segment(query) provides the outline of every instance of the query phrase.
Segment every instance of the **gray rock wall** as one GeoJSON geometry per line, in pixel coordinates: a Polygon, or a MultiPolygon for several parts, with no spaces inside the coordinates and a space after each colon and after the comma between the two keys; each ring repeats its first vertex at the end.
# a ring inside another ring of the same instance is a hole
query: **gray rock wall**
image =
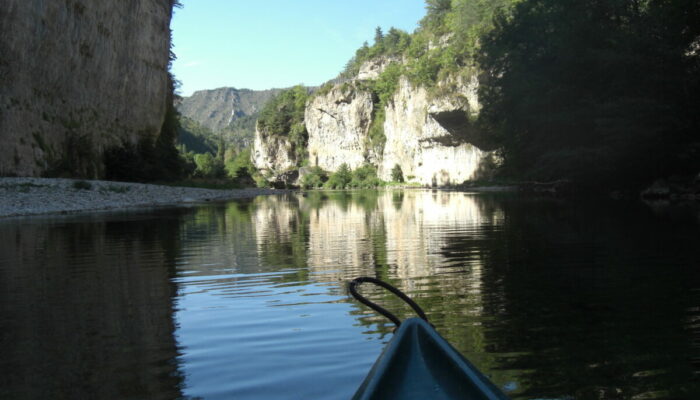
{"type": "Polygon", "coordinates": [[[134,143],[144,136],[156,136],[159,132],[165,115],[168,90],[167,66],[169,61],[171,0],[4,0],[0,13],[0,175],[34,176],[43,174],[68,158],[74,163],[79,175],[98,176],[102,169],[102,152],[106,148],[126,142],[134,143]]]}

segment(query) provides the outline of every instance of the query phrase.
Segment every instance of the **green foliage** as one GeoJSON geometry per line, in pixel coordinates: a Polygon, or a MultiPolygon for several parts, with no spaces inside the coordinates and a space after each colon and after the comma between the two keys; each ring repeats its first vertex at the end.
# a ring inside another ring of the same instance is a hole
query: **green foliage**
{"type": "Polygon", "coordinates": [[[168,71],[168,95],[166,101],[166,111],[165,118],[154,144],[152,157],[156,160],[155,172],[159,180],[170,180],[179,179],[182,175],[182,164],[180,156],[176,146],[178,135],[179,124],[178,113],[174,105],[174,99],[176,87],[176,82],[172,74],[168,71]]]}
{"type": "Polygon", "coordinates": [[[261,112],[257,123],[260,131],[263,135],[283,135],[288,136],[293,148],[297,160],[304,160],[307,156],[307,150],[308,134],[304,122],[304,115],[306,103],[310,96],[307,88],[300,85],[281,92],[267,103],[261,112]]]}
{"type": "Polygon", "coordinates": [[[272,186],[271,184],[265,177],[258,173],[252,176],[254,180],[257,187],[262,188],[269,188],[272,186]]]}
{"type": "Polygon", "coordinates": [[[368,164],[366,164],[351,172],[351,180],[348,185],[348,186],[352,188],[365,189],[369,189],[378,187],[382,185],[382,181],[377,177],[377,171],[375,166],[368,164]]]}
{"type": "Polygon", "coordinates": [[[304,160],[308,158],[307,153],[308,133],[305,126],[304,122],[298,122],[291,125],[289,132],[289,138],[292,145],[294,149],[295,155],[297,160],[304,160]]]}
{"type": "Polygon", "coordinates": [[[250,145],[254,139],[255,125],[259,115],[258,112],[250,115],[246,115],[233,119],[231,122],[221,133],[227,141],[230,144],[239,149],[250,145]]]}
{"type": "Polygon", "coordinates": [[[227,175],[230,178],[244,186],[255,183],[253,177],[257,172],[251,160],[251,150],[248,148],[238,154],[230,160],[226,162],[225,167],[227,175]]]}
{"type": "Polygon", "coordinates": [[[480,98],[483,104],[481,123],[499,139],[503,149],[504,171],[514,176],[531,179],[568,178],[589,189],[607,189],[614,186],[637,188],[656,178],[676,174],[696,174],[700,167],[699,110],[700,106],[700,56],[689,52],[700,36],[700,3],[688,0],[671,2],[656,0],[642,2],[609,0],[593,1],[526,0],[519,3],[510,13],[498,12],[493,31],[482,36],[482,54],[478,59],[486,74],[488,84],[480,87],[480,98]]]}
{"type": "Polygon", "coordinates": [[[318,166],[315,166],[310,168],[308,172],[302,176],[301,181],[301,187],[304,189],[315,189],[323,187],[324,182],[328,179],[326,172],[318,166]]]}
{"type": "Polygon", "coordinates": [[[352,173],[349,167],[346,163],[340,165],[337,171],[330,175],[329,179],[324,185],[325,188],[332,189],[344,189],[348,186],[352,179],[352,173]]]}
{"type": "MultiPolygon", "coordinates": [[[[352,171],[345,163],[340,166],[336,172],[329,176],[323,187],[329,189],[367,189],[376,188],[385,184],[378,177],[376,167],[370,164],[366,164],[352,171]]],[[[320,181],[324,179],[325,172],[315,166],[314,174],[309,174],[309,185],[303,187],[308,188],[320,187],[320,181]]],[[[302,184],[307,183],[302,178],[302,184]]]]}
{"type": "Polygon", "coordinates": [[[427,12],[425,17],[420,22],[421,28],[438,33],[444,33],[445,25],[445,18],[452,8],[452,0],[426,0],[426,8],[427,12]]]}
{"type": "Polygon", "coordinates": [[[202,154],[195,154],[194,157],[196,168],[194,175],[199,177],[212,178],[222,178],[225,174],[225,170],[224,165],[220,158],[214,156],[210,153],[206,153],[202,154]]]}
{"type": "Polygon", "coordinates": [[[385,120],[385,109],[392,97],[398,87],[398,83],[403,71],[403,67],[397,63],[388,65],[380,75],[374,82],[369,82],[367,88],[372,92],[374,103],[372,119],[368,134],[369,140],[369,147],[373,148],[377,153],[381,154],[386,140],[383,127],[385,120]]]}
{"type": "Polygon", "coordinates": [[[216,138],[216,134],[206,127],[203,126],[193,119],[180,115],[179,118],[178,141],[182,152],[192,152],[201,154],[206,152],[215,153],[217,150],[218,144],[216,138]]]}
{"type": "Polygon", "coordinates": [[[384,35],[382,30],[380,26],[376,26],[375,31],[374,42],[375,46],[382,46],[383,44],[384,35]]]}
{"type": "Polygon", "coordinates": [[[386,141],[386,137],[384,133],[385,113],[385,109],[383,106],[375,104],[374,113],[368,133],[369,141],[369,147],[373,148],[378,154],[382,153],[386,141]]]}
{"type": "Polygon", "coordinates": [[[374,94],[378,97],[380,105],[386,105],[394,94],[398,86],[399,79],[403,72],[403,68],[399,63],[394,63],[387,66],[383,72],[379,76],[372,87],[374,94]]]}
{"type": "MultiPolygon", "coordinates": [[[[366,61],[382,57],[403,58],[407,60],[405,64],[397,62],[388,68],[394,68],[378,78],[387,82],[378,82],[377,93],[380,97],[382,108],[386,105],[386,100],[392,96],[396,89],[399,76],[404,75],[415,85],[433,89],[438,82],[449,76],[460,74],[472,75],[474,70],[474,59],[479,47],[479,36],[493,28],[493,15],[500,10],[507,9],[520,0],[426,0],[427,14],[420,23],[420,28],[412,35],[392,27],[385,35],[379,26],[375,31],[374,43],[371,47],[366,42],[347,63],[340,77],[348,79],[357,76],[361,65],[366,61]]],[[[372,129],[375,139],[378,143],[382,142],[381,124],[376,124],[372,129]]]]}
{"type": "Polygon", "coordinates": [[[400,165],[399,164],[395,164],[391,171],[391,175],[392,181],[397,182],[404,182],[403,173],[400,165]]]}
{"type": "Polygon", "coordinates": [[[290,89],[281,92],[275,97],[270,100],[261,111],[257,122],[259,130],[264,134],[269,135],[288,135],[293,125],[298,124],[302,124],[304,120],[304,114],[306,102],[309,97],[308,90],[300,84],[290,89]]]}
{"type": "Polygon", "coordinates": [[[412,36],[404,31],[392,27],[385,36],[378,26],[375,31],[375,40],[374,45],[370,47],[366,42],[358,49],[353,57],[349,60],[340,76],[343,78],[353,78],[358,74],[360,67],[364,62],[381,57],[400,57],[411,45],[412,36]]]}

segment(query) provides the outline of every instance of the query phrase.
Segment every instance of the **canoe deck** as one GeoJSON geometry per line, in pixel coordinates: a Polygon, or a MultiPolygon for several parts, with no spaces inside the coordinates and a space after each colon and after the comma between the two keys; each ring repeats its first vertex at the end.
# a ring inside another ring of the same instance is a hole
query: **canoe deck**
{"type": "Polygon", "coordinates": [[[508,399],[505,395],[443,338],[437,333],[431,325],[419,318],[411,318],[403,321],[391,340],[355,394],[353,400],[429,399],[433,400],[452,399],[508,399]]]}

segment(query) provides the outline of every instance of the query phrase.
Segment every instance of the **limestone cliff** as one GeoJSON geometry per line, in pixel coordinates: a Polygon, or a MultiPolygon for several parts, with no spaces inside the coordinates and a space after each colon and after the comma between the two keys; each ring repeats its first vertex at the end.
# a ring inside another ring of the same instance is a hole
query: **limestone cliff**
{"type": "MultiPolygon", "coordinates": [[[[445,186],[458,184],[476,178],[486,159],[491,157],[489,141],[474,126],[473,121],[478,115],[480,108],[477,95],[478,81],[475,74],[447,78],[430,90],[412,84],[405,76],[399,79],[397,89],[382,111],[378,110],[377,96],[371,92],[372,82],[360,78],[376,78],[390,63],[400,61],[382,58],[362,65],[356,79],[326,87],[315,94],[306,106],[304,122],[308,133],[308,163],[328,171],[335,171],[345,162],[352,170],[367,162],[377,166],[379,178],[388,181],[392,180],[391,171],[399,164],[406,180],[426,186],[445,186]],[[382,126],[385,140],[382,146],[371,145],[369,134],[371,125],[382,122],[377,116],[380,111],[384,119],[382,126]]],[[[256,166],[273,176],[297,167],[302,160],[296,160],[291,145],[286,137],[264,137],[257,131],[254,146],[253,158],[256,166]]]]}
{"type": "Polygon", "coordinates": [[[65,0],[43,1],[5,0],[0,8],[0,139],[0,175],[41,175],[69,157],[74,163],[77,175],[98,176],[102,169],[102,152],[107,148],[125,143],[135,143],[144,137],[153,137],[158,134],[163,123],[168,95],[168,70],[172,0],[136,0],[122,1],[100,0],[65,0]]]}
{"type": "Polygon", "coordinates": [[[376,59],[370,60],[365,62],[360,65],[357,77],[358,80],[370,80],[377,79],[379,76],[386,68],[389,64],[402,61],[397,57],[389,57],[383,56],[376,59]]]}
{"type": "Polygon", "coordinates": [[[287,136],[279,135],[268,135],[263,132],[256,126],[255,134],[251,156],[254,166],[265,176],[274,181],[275,177],[290,169],[293,169],[302,160],[297,160],[292,143],[287,136]]]}
{"type": "MultiPolygon", "coordinates": [[[[429,186],[442,186],[458,184],[475,177],[490,148],[488,143],[473,126],[472,121],[478,114],[480,107],[477,94],[478,81],[473,74],[471,78],[453,78],[444,81],[431,91],[411,84],[406,77],[399,78],[398,88],[384,110],[383,132],[386,139],[381,154],[376,153],[369,145],[368,131],[376,112],[371,93],[359,79],[333,87],[325,94],[316,96],[307,106],[305,120],[309,136],[308,148],[310,164],[333,172],[344,162],[354,169],[366,162],[376,165],[380,179],[391,181],[391,170],[399,164],[406,180],[429,186]]],[[[362,66],[360,75],[376,77],[387,65],[387,59],[380,59],[372,66],[370,61],[362,66]]]]}
{"type": "Polygon", "coordinates": [[[407,180],[431,186],[442,186],[461,183],[474,177],[486,153],[477,147],[463,135],[458,135],[455,130],[449,131],[440,121],[450,119],[445,116],[462,116],[461,123],[455,126],[469,126],[469,116],[478,112],[479,106],[475,96],[477,82],[473,80],[466,84],[460,81],[444,82],[441,95],[430,95],[426,89],[412,85],[406,78],[402,77],[399,82],[399,87],[386,109],[386,115],[384,126],[386,141],[378,171],[380,179],[391,180],[391,170],[398,164],[401,168],[404,176],[407,180]]]}
{"type": "Polygon", "coordinates": [[[305,118],[306,128],[309,133],[308,152],[311,164],[319,166],[325,170],[334,171],[343,163],[347,163],[350,168],[356,168],[377,157],[370,153],[367,137],[374,107],[371,93],[355,84],[344,84],[333,87],[328,93],[316,96],[308,104],[305,111],[305,118]]]}

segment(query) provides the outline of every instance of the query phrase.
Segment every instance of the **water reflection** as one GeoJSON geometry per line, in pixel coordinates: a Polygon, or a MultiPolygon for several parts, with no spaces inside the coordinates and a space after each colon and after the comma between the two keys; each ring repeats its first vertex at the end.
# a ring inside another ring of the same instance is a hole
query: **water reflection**
{"type": "MultiPolygon", "coordinates": [[[[439,191],[408,191],[404,192],[348,192],[297,194],[257,199],[243,206],[230,204],[224,213],[240,222],[250,219],[257,266],[246,273],[279,273],[259,279],[299,287],[326,283],[331,302],[340,300],[345,293],[341,283],[361,274],[381,277],[401,287],[424,306],[441,333],[489,374],[515,398],[634,398],[686,397],[698,391],[691,362],[698,359],[689,330],[693,329],[687,315],[698,300],[691,296],[698,283],[697,224],[659,218],[642,205],[591,204],[485,196],[439,191]]],[[[381,317],[353,306],[351,312],[367,334],[383,341],[392,328],[381,317]]],[[[402,308],[393,298],[368,290],[391,308],[402,308]]],[[[311,293],[319,295],[318,285],[311,293]]]]}
{"type": "MultiPolygon", "coordinates": [[[[533,199],[427,190],[293,193],[185,209],[113,216],[6,221],[0,225],[1,310],[3,357],[0,361],[1,397],[130,398],[349,399],[394,330],[386,320],[348,300],[344,283],[359,275],[377,276],[401,288],[421,304],[440,333],[514,398],[605,399],[699,398],[700,251],[696,208],[687,216],[641,204],[603,203],[533,199]]],[[[412,313],[394,298],[364,285],[363,292],[404,317],[412,313]]]]}
{"type": "Polygon", "coordinates": [[[131,219],[122,216],[116,219],[92,218],[72,219],[50,218],[17,220],[0,224],[0,325],[2,329],[0,335],[0,398],[27,399],[147,398],[170,399],[179,397],[181,380],[175,363],[177,352],[173,335],[172,302],[175,292],[172,263],[177,247],[177,219],[165,218],[131,219]]]}

